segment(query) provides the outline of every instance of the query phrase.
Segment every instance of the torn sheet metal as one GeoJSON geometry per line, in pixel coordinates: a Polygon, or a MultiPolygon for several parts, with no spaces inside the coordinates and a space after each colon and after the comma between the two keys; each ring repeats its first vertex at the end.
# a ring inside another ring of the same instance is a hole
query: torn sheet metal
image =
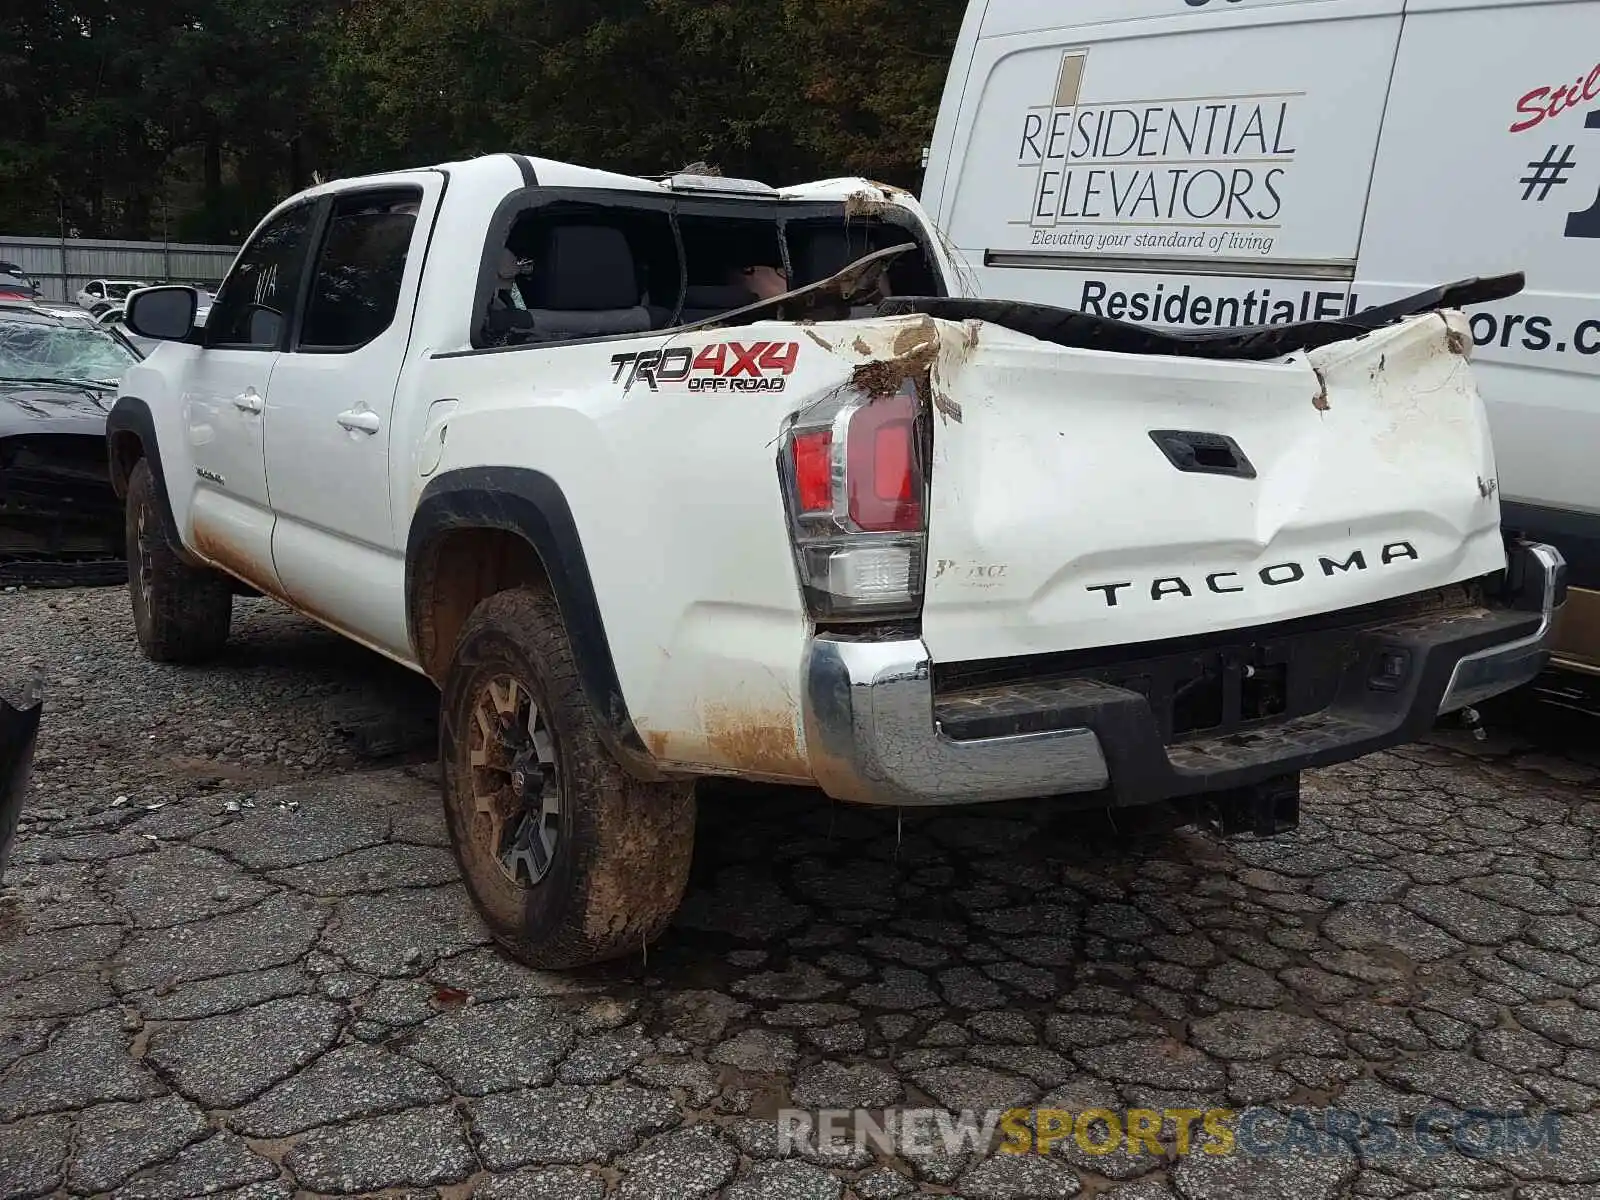
{"type": "MultiPolygon", "coordinates": [[[[1213,359],[1265,361],[1363,336],[1405,318],[1436,309],[1453,309],[1509,297],[1521,291],[1525,282],[1521,273],[1449,283],[1341,319],[1195,330],[1153,327],[1048,305],[974,298],[898,297],[886,299],[877,307],[880,315],[922,314],[952,321],[975,319],[1001,325],[1039,340],[1074,348],[1133,354],[1213,359]]],[[[1451,349],[1464,354],[1467,343],[1462,341],[1451,349]]]]}

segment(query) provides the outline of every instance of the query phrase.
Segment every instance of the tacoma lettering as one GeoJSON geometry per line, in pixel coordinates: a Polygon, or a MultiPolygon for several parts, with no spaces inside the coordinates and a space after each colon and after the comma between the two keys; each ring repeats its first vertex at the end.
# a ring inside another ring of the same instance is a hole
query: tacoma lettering
{"type": "MultiPolygon", "coordinates": [[[[1249,576],[1233,571],[1213,572],[1204,577],[1204,590],[1216,595],[1237,594],[1248,590],[1247,581],[1253,579],[1268,587],[1290,586],[1302,583],[1312,574],[1302,562],[1286,561],[1263,567],[1249,576]]],[[[1151,601],[1193,598],[1198,588],[1182,576],[1161,576],[1153,579],[1148,586],[1151,601]]],[[[1364,552],[1356,549],[1344,557],[1320,556],[1314,561],[1322,577],[1332,577],[1337,573],[1362,572],[1372,569],[1364,552]]],[[[1379,568],[1403,561],[1420,561],[1420,554],[1409,540],[1383,544],[1377,556],[1379,568]]],[[[1085,591],[1102,594],[1108,607],[1119,607],[1119,592],[1136,586],[1133,580],[1087,586],[1085,591]]]]}

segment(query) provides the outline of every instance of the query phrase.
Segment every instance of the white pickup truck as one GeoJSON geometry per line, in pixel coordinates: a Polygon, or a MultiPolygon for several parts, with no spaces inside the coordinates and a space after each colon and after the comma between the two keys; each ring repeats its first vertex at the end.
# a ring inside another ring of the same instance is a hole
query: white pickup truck
{"type": "Polygon", "coordinates": [[[565,967],[632,952],[664,930],[681,898],[694,839],[693,780],[715,775],[817,787],[839,801],[910,807],[1035,797],[1062,808],[1157,806],[1177,821],[1268,835],[1296,822],[1299,772],[1415,738],[1437,717],[1532,678],[1566,587],[1559,553],[1501,537],[1494,461],[1459,304],[1514,291],[1518,281],[1470,282],[1353,317],[1249,330],[1161,331],[1041,306],[972,299],[917,202],[905,192],[853,179],[782,189],[714,177],[646,181],[505,153],[451,165],[324,184],[280,204],[248,240],[199,329],[191,289],[154,287],[129,299],[128,325],[163,344],[126,375],[108,427],[115,485],[127,502],[132,607],[141,648],[155,661],[194,662],[224,644],[234,594],[260,592],[434,679],[442,690],[441,751],[447,819],[466,882],[497,938],[534,964],[565,967]]]}

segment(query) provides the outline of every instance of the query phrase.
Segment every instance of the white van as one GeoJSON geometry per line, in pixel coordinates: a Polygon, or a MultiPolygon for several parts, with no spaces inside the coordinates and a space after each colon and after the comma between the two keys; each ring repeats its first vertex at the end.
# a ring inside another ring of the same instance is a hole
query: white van
{"type": "Polygon", "coordinates": [[[972,0],[964,20],[931,145],[922,200],[970,267],[977,293],[1078,309],[1143,323],[1196,326],[1285,322],[1337,316],[1459,278],[1525,271],[1527,287],[1519,296],[1470,310],[1479,380],[1490,407],[1505,525],[1562,548],[1575,586],[1561,633],[1561,662],[1600,674],[1600,178],[1600,2],[1533,0],[972,0]]]}

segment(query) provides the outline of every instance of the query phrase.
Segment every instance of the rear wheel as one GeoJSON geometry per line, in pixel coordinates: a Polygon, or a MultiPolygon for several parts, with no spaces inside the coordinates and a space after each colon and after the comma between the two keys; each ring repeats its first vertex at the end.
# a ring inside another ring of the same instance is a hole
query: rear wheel
{"type": "Polygon", "coordinates": [[[156,662],[193,663],[214,656],[225,645],[231,625],[232,589],[230,579],[215,571],[190,566],[180,558],[167,539],[157,496],[155,479],[146,460],[141,459],[130,473],[125,510],[129,589],[138,644],[146,657],[156,662]]]}
{"type": "Polygon", "coordinates": [[[643,784],[627,774],[605,749],[579,683],[568,637],[554,598],[539,589],[515,589],[481,601],[464,626],[445,680],[442,699],[441,755],[447,819],[453,847],[469,892],[495,938],[517,957],[545,970],[578,967],[639,951],[666,930],[686,886],[693,845],[696,806],[691,783],[643,784]]]}

